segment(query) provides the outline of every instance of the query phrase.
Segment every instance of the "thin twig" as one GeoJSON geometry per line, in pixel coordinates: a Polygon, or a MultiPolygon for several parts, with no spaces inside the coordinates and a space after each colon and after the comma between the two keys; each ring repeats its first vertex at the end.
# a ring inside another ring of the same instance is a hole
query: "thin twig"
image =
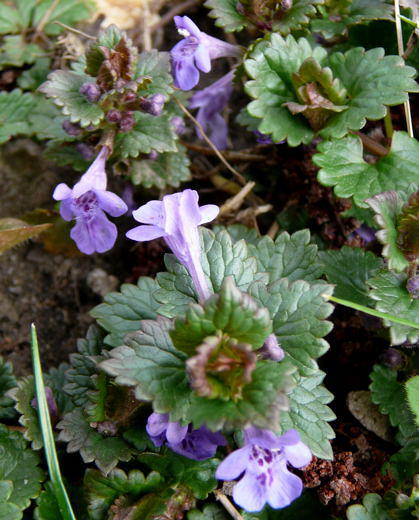
{"type": "Polygon", "coordinates": [[[67,30],[83,37],[88,38],[86,39],[96,40],[97,38],[74,28],[67,25],[63,23],[58,21],[55,21],[51,23],[57,24],[63,27],[67,30]]]}
{"type": "Polygon", "coordinates": [[[197,4],[199,4],[199,0],[187,0],[172,8],[163,15],[160,20],[151,26],[150,31],[153,32],[171,22],[174,16],[178,15],[186,11],[197,4]]]}
{"type": "Polygon", "coordinates": [[[232,212],[240,208],[244,201],[247,196],[255,186],[255,182],[251,181],[246,184],[238,193],[228,200],[221,206],[220,211],[220,215],[224,215],[232,212]]]}
{"type": "MultiPolygon", "coordinates": [[[[223,151],[223,154],[226,159],[241,161],[246,161],[255,162],[266,161],[266,155],[257,154],[253,154],[240,151],[223,151]]],[[[214,150],[207,147],[189,143],[182,141],[181,142],[184,146],[189,149],[203,154],[213,156],[215,154],[214,150]]]]}
{"type": "Polygon", "coordinates": [[[234,174],[242,185],[246,185],[246,180],[236,169],[232,167],[206,134],[202,126],[183,104],[174,96],[174,99],[183,112],[184,112],[198,128],[203,138],[207,143],[214,151],[217,156],[230,172],[234,174]]]}
{"type": "Polygon", "coordinates": [[[149,24],[150,16],[150,12],[148,0],[143,3],[143,47],[145,51],[150,51],[152,48],[151,29],[149,24]]]}
{"type": "Polygon", "coordinates": [[[53,0],[53,1],[50,6],[45,12],[43,16],[39,22],[34,33],[32,37],[32,41],[35,41],[38,35],[42,32],[50,17],[53,12],[57,6],[60,0],[53,0]]]}
{"type": "Polygon", "coordinates": [[[364,147],[369,151],[375,155],[380,156],[386,156],[389,152],[389,150],[376,141],[370,137],[360,132],[353,132],[360,137],[364,147]]]}
{"type": "Polygon", "coordinates": [[[267,233],[267,237],[268,236],[273,240],[275,240],[276,237],[280,228],[279,223],[278,224],[277,220],[274,220],[269,229],[267,233]]]}
{"type": "MultiPolygon", "coordinates": [[[[403,38],[401,25],[400,12],[399,0],[394,0],[395,19],[397,38],[398,52],[401,57],[403,56],[404,52],[403,38]]],[[[404,104],[405,115],[407,128],[409,136],[412,138],[414,137],[409,97],[408,97],[404,104]]]]}
{"type": "Polygon", "coordinates": [[[215,490],[214,493],[216,497],[221,503],[226,510],[232,517],[235,520],[244,520],[242,516],[226,496],[219,490],[215,490]]]}

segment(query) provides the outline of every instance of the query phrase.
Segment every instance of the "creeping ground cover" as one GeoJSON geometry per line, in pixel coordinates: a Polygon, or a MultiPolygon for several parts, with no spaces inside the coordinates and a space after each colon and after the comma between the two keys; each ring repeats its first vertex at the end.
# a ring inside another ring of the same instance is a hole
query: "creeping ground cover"
{"type": "Polygon", "coordinates": [[[417,139],[418,8],[415,2],[382,0],[219,0],[166,2],[99,0],[4,0],[0,6],[0,263],[0,520],[408,520],[419,516],[419,374],[419,145],[417,139]]]}

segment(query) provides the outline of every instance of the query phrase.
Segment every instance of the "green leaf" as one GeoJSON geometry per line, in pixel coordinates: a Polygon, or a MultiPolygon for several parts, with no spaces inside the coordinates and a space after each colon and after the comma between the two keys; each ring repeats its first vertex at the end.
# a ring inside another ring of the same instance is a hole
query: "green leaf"
{"type": "Polygon", "coordinates": [[[114,468],[115,468],[119,461],[127,461],[131,459],[132,455],[132,450],[123,439],[116,437],[107,437],[100,434],[90,426],[87,420],[83,415],[81,409],[77,409],[65,415],[63,419],[56,425],[61,431],[58,439],[68,442],[67,451],[70,453],[79,451],[84,463],[95,462],[99,469],[106,474],[114,468]]]}
{"type": "Polygon", "coordinates": [[[414,415],[416,419],[416,423],[419,427],[419,374],[407,380],[405,384],[406,393],[409,406],[414,415]]]}
{"type": "Polygon", "coordinates": [[[132,157],[136,158],[141,154],[147,154],[154,150],[158,152],[176,152],[176,135],[168,117],[166,115],[156,116],[141,112],[135,112],[136,123],[131,131],[118,134],[115,142],[116,152],[123,158],[132,157]]]}
{"type": "Polygon", "coordinates": [[[9,35],[4,37],[3,41],[3,45],[0,49],[0,70],[9,67],[21,67],[25,64],[30,64],[34,63],[36,59],[45,55],[45,51],[41,47],[36,44],[26,42],[23,35],[17,34],[19,35],[9,35]]]}
{"type": "Polygon", "coordinates": [[[412,477],[419,473],[419,436],[417,433],[413,438],[409,439],[406,443],[396,454],[392,455],[390,459],[389,468],[396,481],[398,486],[402,485],[406,480],[410,485],[412,477]]]}
{"type": "MultiPolygon", "coordinates": [[[[411,321],[417,324],[419,313],[419,300],[413,300],[406,288],[407,276],[403,273],[398,274],[388,271],[382,271],[375,277],[369,280],[368,283],[372,288],[370,295],[373,300],[376,300],[375,308],[379,311],[394,315],[411,321]]],[[[384,325],[390,328],[391,344],[400,344],[407,340],[413,343],[419,340],[419,330],[414,328],[384,320],[384,325]]]]}
{"type": "MultiPolygon", "coordinates": [[[[319,129],[320,136],[339,138],[344,136],[350,130],[358,130],[366,124],[366,119],[376,120],[383,118],[386,112],[386,105],[394,105],[402,103],[407,99],[407,91],[417,92],[419,88],[413,78],[414,69],[406,66],[399,56],[384,56],[384,50],[379,48],[366,51],[361,48],[354,48],[344,54],[335,52],[328,56],[325,50],[321,47],[312,48],[308,40],[301,38],[297,41],[291,36],[285,39],[275,32],[269,38],[258,42],[243,65],[252,80],[246,83],[245,90],[254,100],[247,107],[248,113],[262,120],[258,128],[260,132],[271,135],[274,142],[287,139],[290,146],[311,142],[314,133],[307,120],[300,114],[292,115],[287,106],[291,109],[303,101],[309,102],[307,109],[318,110],[316,118],[322,116],[312,128],[319,129]],[[331,86],[339,83],[342,94],[346,89],[346,97],[333,99],[331,86]],[[316,65],[307,77],[301,72],[309,63],[316,65]],[[304,89],[309,87],[313,91],[307,100],[303,95],[304,89]],[[317,73],[312,75],[316,68],[317,73]]],[[[303,111],[309,118],[310,110],[303,111]]]]}
{"type": "Polygon", "coordinates": [[[241,224],[233,224],[226,227],[225,226],[215,225],[211,230],[216,234],[222,231],[226,231],[230,236],[233,243],[235,243],[243,239],[247,244],[249,248],[249,244],[257,246],[260,241],[262,237],[261,236],[256,229],[247,227],[241,224]]]}
{"type": "Polygon", "coordinates": [[[365,23],[371,20],[384,19],[392,19],[392,4],[385,0],[354,0],[350,1],[344,0],[334,0],[327,2],[322,11],[323,19],[313,19],[311,23],[311,27],[313,31],[322,33],[326,39],[346,33],[348,27],[356,24],[365,23]]]}
{"type": "Polygon", "coordinates": [[[58,503],[55,497],[53,490],[52,484],[51,482],[47,482],[44,489],[36,500],[37,506],[34,512],[34,516],[35,520],[58,520],[62,518],[58,503]]]}
{"type": "Polygon", "coordinates": [[[382,266],[382,261],[371,252],[367,252],[360,248],[353,248],[345,246],[338,250],[321,251],[319,254],[321,264],[329,282],[335,285],[334,296],[356,302],[363,305],[371,305],[371,299],[368,295],[368,291],[367,280],[375,275],[376,271],[382,266]]]}
{"type": "Polygon", "coordinates": [[[6,92],[4,91],[0,93],[0,144],[5,142],[12,136],[18,134],[23,134],[28,132],[27,118],[34,107],[34,97],[29,93],[23,94],[21,90],[17,89],[10,92],[6,92]]]}
{"type": "Polygon", "coordinates": [[[127,475],[122,469],[114,469],[106,476],[97,470],[87,469],[84,479],[84,484],[88,505],[89,517],[93,520],[101,520],[107,518],[112,505],[120,502],[122,498],[129,497],[131,502],[137,499],[143,495],[160,488],[163,481],[161,476],[156,472],[151,472],[146,478],[140,470],[131,470],[127,475]]]}
{"type": "Polygon", "coordinates": [[[364,496],[362,505],[360,504],[352,505],[348,507],[346,515],[347,515],[347,520],[391,520],[384,508],[382,504],[382,497],[373,493],[369,493],[364,496]]]}
{"type": "Polygon", "coordinates": [[[33,15],[32,24],[35,27],[42,21],[48,12],[48,20],[42,31],[49,36],[55,36],[66,30],[61,26],[53,22],[57,21],[70,26],[75,26],[80,22],[89,18],[93,11],[94,4],[88,0],[60,0],[54,4],[54,8],[50,12],[54,0],[41,0],[37,5],[33,15]]]}
{"type": "Polygon", "coordinates": [[[173,78],[171,74],[170,55],[168,52],[160,52],[154,49],[150,51],[144,51],[139,55],[136,68],[135,77],[147,76],[151,78],[151,84],[147,85],[146,88],[138,90],[137,94],[141,96],[147,95],[148,96],[158,93],[168,95],[173,92],[173,78]]]}
{"type": "Polygon", "coordinates": [[[155,187],[162,189],[168,186],[179,187],[182,182],[190,180],[191,173],[189,169],[190,163],[185,146],[177,144],[177,152],[168,152],[159,154],[156,159],[151,159],[133,160],[130,164],[131,179],[134,185],[141,185],[147,188],[155,187]]]}
{"type": "Polygon", "coordinates": [[[192,510],[187,513],[187,520],[231,520],[227,513],[225,509],[220,506],[216,504],[209,504],[203,508],[202,512],[196,509],[192,510]]]}
{"type": "MultiPolygon", "coordinates": [[[[65,132],[62,125],[65,118],[61,113],[53,101],[38,94],[34,94],[36,104],[34,108],[31,112],[28,117],[29,134],[34,135],[39,139],[43,140],[48,139],[53,139],[61,141],[70,141],[74,139],[65,132]]],[[[78,151],[77,153],[79,157],[81,157],[78,151]]]]}
{"type": "Polygon", "coordinates": [[[190,355],[195,353],[195,347],[201,344],[206,337],[218,335],[223,333],[241,343],[250,344],[254,349],[261,348],[266,338],[272,331],[272,325],[268,310],[260,307],[251,297],[237,289],[232,278],[226,277],[220,291],[205,302],[204,306],[193,304],[189,307],[185,319],[176,319],[174,328],[170,333],[174,346],[180,350],[190,355]]]}
{"type": "Polygon", "coordinates": [[[218,27],[222,27],[227,32],[239,31],[248,25],[248,21],[246,17],[238,12],[236,8],[237,4],[237,0],[207,0],[204,5],[209,9],[211,9],[209,16],[216,19],[215,25],[218,27]]]}
{"type": "Polygon", "coordinates": [[[27,223],[19,219],[11,218],[2,218],[0,221],[0,254],[26,241],[31,238],[34,238],[51,227],[51,224],[28,225],[27,223]]]}
{"type": "Polygon", "coordinates": [[[22,435],[18,432],[9,431],[4,425],[0,425],[0,448],[2,455],[0,459],[0,481],[5,480],[13,482],[13,490],[8,500],[17,506],[22,510],[28,507],[32,498],[38,497],[41,487],[40,483],[44,477],[43,472],[37,467],[39,463],[39,459],[38,455],[26,447],[26,443],[22,435]]]}
{"type": "Polygon", "coordinates": [[[204,500],[208,495],[212,491],[217,487],[217,481],[215,478],[215,470],[219,462],[216,458],[212,458],[201,461],[196,461],[177,454],[173,452],[169,449],[165,448],[162,454],[146,453],[139,455],[140,462],[144,463],[152,469],[159,472],[174,489],[180,484],[189,487],[197,499],[204,500]]]}
{"type": "Polygon", "coordinates": [[[169,332],[172,325],[170,321],[164,318],[158,317],[157,321],[145,320],[140,323],[139,330],[126,336],[124,345],[113,349],[110,353],[110,359],[103,361],[99,366],[108,373],[116,377],[116,383],[122,385],[135,386],[135,395],[138,400],[152,400],[154,411],[160,413],[170,412],[172,421],[176,421],[183,418],[188,407],[191,392],[185,368],[186,355],[174,348],[169,332]]]}
{"type": "Polygon", "coordinates": [[[398,237],[398,232],[397,227],[399,219],[402,213],[403,207],[408,197],[405,193],[393,191],[388,191],[374,196],[366,200],[367,204],[372,208],[375,213],[375,220],[381,229],[376,235],[380,242],[384,244],[382,255],[388,259],[388,268],[399,272],[405,270],[410,264],[399,248],[397,243],[398,237]]]}
{"type": "Polygon", "coordinates": [[[68,116],[73,123],[79,122],[82,127],[93,125],[97,125],[104,118],[104,113],[100,106],[94,103],[90,103],[79,91],[81,86],[87,82],[94,82],[94,78],[87,75],[83,75],[70,71],[57,70],[48,75],[48,80],[40,86],[38,90],[53,100],[56,105],[62,108],[63,114],[68,116]]]}
{"type": "Polygon", "coordinates": [[[19,13],[15,8],[4,3],[2,3],[0,7],[0,34],[4,35],[7,34],[11,34],[15,33],[19,31],[20,24],[20,20],[19,13]]]}
{"type": "Polygon", "coordinates": [[[249,293],[264,306],[269,309],[273,322],[273,330],[281,346],[297,368],[300,375],[305,376],[318,374],[318,366],[315,360],[326,352],[329,347],[328,343],[322,338],[331,331],[332,324],[326,320],[333,310],[333,306],[325,301],[324,295],[332,294],[332,287],[324,283],[309,283],[302,280],[290,282],[286,279],[282,279],[266,286],[260,283],[254,283],[249,289],[249,293]]]}
{"type": "Polygon", "coordinates": [[[281,32],[279,33],[286,35],[293,31],[296,31],[300,29],[309,22],[311,18],[315,15],[318,7],[324,3],[324,0],[295,0],[291,3],[291,7],[283,12],[279,19],[274,21],[272,25],[272,30],[281,32]]]}
{"type": "Polygon", "coordinates": [[[14,406],[14,402],[12,398],[7,394],[9,391],[17,386],[17,381],[13,374],[13,369],[11,363],[5,362],[0,355],[0,420],[11,419],[15,417],[16,413],[14,406]]]}
{"type": "Polygon", "coordinates": [[[153,319],[157,317],[157,311],[159,304],[156,300],[154,294],[159,287],[154,279],[144,277],[139,277],[137,285],[127,284],[121,285],[121,292],[113,292],[106,295],[103,303],[91,310],[90,313],[106,331],[110,333],[104,340],[106,344],[113,346],[118,346],[122,344],[126,334],[133,331],[137,331],[140,327],[140,321],[146,319],[153,319]]]}
{"type": "Polygon", "coordinates": [[[74,404],[70,396],[66,393],[64,388],[67,382],[67,375],[70,365],[64,362],[57,367],[51,367],[47,374],[44,374],[45,383],[52,391],[58,410],[59,416],[60,416],[74,409],[74,404]]]}
{"type": "Polygon", "coordinates": [[[275,241],[266,236],[257,241],[249,246],[249,252],[255,256],[259,263],[259,270],[269,273],[269,278],[272,283],[281,278],[286,278],[290,281],[301,279],[308,281],[312,281],[320,278],[321,272],[321,267],[317,255],[317,246],[309,242],[311,239],[309,229],[298,231],[291,235],[286,232],[280,233],[275,241]]]}
{"type": "Polygon", "coordinates": [[[394,132],[391,149],[388,155],[379,159],[375,164],[369,164],[363,158],[363,149],[360,137],[350,136],[340,140],[326,141],[317,146],[320,152],[312,157],[315,164],[321,168],[318,175],[318,179],[321,184],[335,187],[335,194],[340,197],[353,197],[356,204],[364,208],[368,206],[365,200],[377,194],[390,190],[406,190],[410,184],[417,181],[417,164],[419,160],[419,144],[416,140],[411,138],[404,132],[394,132]]]}
{"type": "Polygon", "coordinates": [[[328,459],[333,459],[333,452],[329,440],[335,437],[334,431],[328,423],[337,417],[327,405],[333,398],[333,395],[321,384],[325,376],[324,372],[318,371],[310,377],[296,376],[296,385],[289,395],[289,410],[281,413],[279,425],[281,433],[285,433],[288,429],[295,428],[300,434],[303,442],[309,446],[314,455],[321,458],[328,459]]]}
{"type": "Polygon", "coordinates": [[[243,386],[241,399],[225,401],[219,398],[209,399],[193,395],[191,399],[191,406],[189,412],[189,420],[193,422],[195,429],[205,424],[210,430],[217,431],[224,427],[229,428],[243,427],[250,423],[260,428],[273,429],[279,424],[280,413],[288,408],[287,395],[293,385],[291,374],[295,371],[295,367],[287,361],[278,362],[270,361],[258,361],[256,367],[252,373],[252,378],[251,382],[243,386]]]}
{"type": "Polygon", "coordinates": [[[47,78],[47,76],[50,71],[50,58],[46,57],[37,59],[34,64],[30,69],[23,71],[21,75],[17,78],[17,83],[19,87],[25,90],[30,90],[35,91],[47,78]]]}
{"type": "Polygon", "coordinates": [[[0,520],[21,520],[22,516],[22,512],[20,508],[16,505],[8,501],[13,492],[13,482],[6,480],[2,480],[4,481],[0,481],[0,520]]]}
{"type": "Polygon", "coordinates": [[[399,443],[403,445],[407,439],[415,434],[416,429],[413,415],[407,405],[407,399],[405,390],[403,384],[397,381],[397,371],[382,365],[374,365],[373,370],[370,375],[371,381],[370,388],[372,401],[379,406],[380,412],[388,415],[391,425],[397,427],[399,431],[396,437],[399,443]]]}

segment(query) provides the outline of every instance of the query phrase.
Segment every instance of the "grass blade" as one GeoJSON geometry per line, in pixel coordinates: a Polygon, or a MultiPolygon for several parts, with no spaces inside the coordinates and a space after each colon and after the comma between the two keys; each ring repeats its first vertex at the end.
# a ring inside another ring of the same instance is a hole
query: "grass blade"
{"type": "Polygon", "coordinates": [[[36,329],[34,324],[31,324],[31,331],[32,357],[35,382],[35,389],[38,406],[38,411],[46,458],[50,477],[55,496],[62,516],[62,520],[76,520],[73,510],[62,479],[55,447],[48,406],[45,394],[45,390],[40,360],[36,329]]]}

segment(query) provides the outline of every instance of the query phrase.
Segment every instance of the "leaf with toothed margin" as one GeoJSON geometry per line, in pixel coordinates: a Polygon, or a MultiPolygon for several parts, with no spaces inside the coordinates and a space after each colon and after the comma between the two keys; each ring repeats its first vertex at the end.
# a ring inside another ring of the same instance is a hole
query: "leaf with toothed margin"
{"type": "Polygon", "coordinates": [[[383,500],[380,495],[373,493],[369,493],[364,496],[361,504],[357,504],[349,506],[346,513],[347,516],[347,520],[391,520],[382,502],[383,500]]]}
{"type": "Polygon", "coordinates": [[[367,163],[363,157],[363,147],[360,138],[356,136],[348,136],[339,140],[325,141],[318,145],[319,152],[313,156],[313,162],[320,167],[318,179],[321,184],[328,186],[333,186],[336,195],[345,198],[352,197],[357,206],[364,208],[368,207],[366,199],[383,192],[391,190],[406,190],[411,183],[417,182],[417,165],[419,161],[419,144],[416,140],[411,138],[404,132],[394,132],[390,152],[373,164],[367,163]]]}
{"type": "Polygon", "coordinates": [[[137,94],[141,96],[149,96],[158,93],[168,95],[173,92],[173,78],[171,74],[170,53],[166,52],[160,52],[155,49],[148,51],[144,51],[139,55],[134,78],[146,76],[151,78],[151,84],[147,85],[146,88],[137,90],[137,94]]]}
{"type": "Polygon", "coordinates": [[[3,359],[0,355],[0,420],[7,419],[13,419],[16,415],[16,411],[14,407],[14,402],[12,398],[8,395],[8,392],[17,386],[17,381],[13,374],[13,370],[12,365],[8,362],[3,360],[3,359]]]}
{"type": "Polygon", "coordinates": [[[188,407],[191,391],[188,381],[185,364],[187,357],[184,353],[177,350],[173,345],[169,332],[172,327],[172,322],[166,318],[158,317],[156,321],[145,320],[140,323],[140,330],[126,336],[124,345],[113,349],[110,353],[110,358],[100,363],[100,367],[115,378],[116,384],[134,386],[136,398],[140,400],[153,401],[153,408],[156,413],[170,413],[172,422],[183,418],[188,407]]]}
{"type": "Polygon", "coordinates": [[[260,283],[256,282],[249,287],[249,294],[269,310],[273,321],[273,331],[286,354],[296,366],[301,376],[310,376],[318,373],[318,366],[315,360],[326,352],[330,345],[322,338],[329,333],[332,328],[332,323],[326,320],[333,310],[333,306],[324,299],[323,295],[331,295],[333,287],[323,282],[316,283],[299,280],[291,282],[284,278],[266,286],[260,283]]]}
{"type": "Polygon", "coordinates": [[[11,136],[29,133],[29,126],[27,120],[31,112],[35,108],[36,102],[36,98],[30,93],[24,93],[19,89],[14,89],[12,92],[0,92],[0,144],[6,142],[11,136]]]}
{"type": "Polygon", "coordinates": [[[94,78],[90,76],[80,74],[70,71],[57,70],[49,74],[47,81],[42,84],[38,90],[53,100],[56,105],[62,108],[63,114],[69,116],[72,123],[79,123],[83,127],[99,124],[104,117],[104,113],[102,109],[98,104],[89,102],[84,95],[79,92],[81,86],[87,82],[95,82],[94,78]]]}
{"type": "Polygon", "coordinates": [[[57,424],[57,428],[60,430],[59,439],[68,443],[67,448],[67,453],[79,452],[84,462],[87,463],[94,462],[100,470],[106,474],[116,467],[119,461],[129,461],[133,454],[133,449],[121,438],[102,435],[91,427],[86,417],[84,417],[81,409],[77,409],[65,415],[61,421],[57,424]]]}
{"type": "Polygon", "coordinates": [[[227,32],[240,31],[249,24],[248,19],[242,14],[237,11],[237,0],[207,0],[204,5],[210,10],[209,17],[216,19],[215,25],[222,28],[227,32]]]}
{"type": "Polygon", "coordinates": [[[231,517],[227,514],[226,510],[220,506],[216,504],[207,504],[202,510],[202,511],[195,509],[192,510],[187,513],[187,520],[230,520],[231,517]]]}
{"type": "MultiPolygon", "coordinates": [[[[379,311],[395,316],[409,320],[415,323],[419,323],[419,301],[412,298],[406,287],[407,277],[405,273],[396,273],[389,271],[383,270],[367,282],[371,288],[370,295],[375,302],[375,308],[379,311]]],[[[414,344],[419,340],[419,330],[408,326],[392,322],[387,320],[383,320],[384,325],[390,328],[390,332],[391,344],[396,345],[402,344],[406,340],[414,344]]]]}

